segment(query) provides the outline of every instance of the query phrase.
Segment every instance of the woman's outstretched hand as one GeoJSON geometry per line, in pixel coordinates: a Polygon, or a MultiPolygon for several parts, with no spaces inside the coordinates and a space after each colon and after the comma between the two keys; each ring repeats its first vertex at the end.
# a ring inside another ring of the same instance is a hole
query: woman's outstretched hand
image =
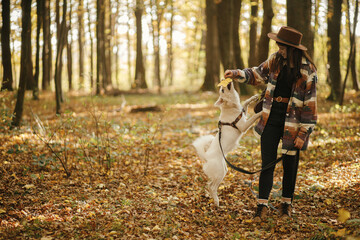
{"type": "Polygon", "coordinates": [[[234,78],[234,74],[232,70],[226,70],[224,74],[224,77],[227,78],[234,78]]]}
{"type": "Polygon", "coordinates": [[[227,78],[232,78],[230,79],[239,78],[244,78],[245,76],[244,77],[244,72],[238,69],[234,69],[236,70],[226,70],[224,73],[224,77],[227,78]]]}

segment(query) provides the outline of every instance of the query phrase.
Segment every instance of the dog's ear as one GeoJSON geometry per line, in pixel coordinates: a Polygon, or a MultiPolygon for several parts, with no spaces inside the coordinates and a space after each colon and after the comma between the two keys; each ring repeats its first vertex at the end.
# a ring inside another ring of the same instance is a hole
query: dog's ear
{"type": "Polygon", "coordinates": [[[227,87],[230,92],[231,88],[232,82],[230,82],[227,86],[227,87]]]}
{"type": "Polygon", "coordinates": [[[220,107],[218,106],[220,106],[224,103],[224,99],[220,97],[218,99],[214,104],[214,106],[220,107]]]}

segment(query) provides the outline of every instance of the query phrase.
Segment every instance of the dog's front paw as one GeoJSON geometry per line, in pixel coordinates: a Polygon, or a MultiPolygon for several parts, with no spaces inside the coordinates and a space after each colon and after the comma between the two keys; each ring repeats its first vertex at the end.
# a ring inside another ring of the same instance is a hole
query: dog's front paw
{"type": "Polygon", "coordinates": [[[251,102],[260,100],[261,96],[260,94],[257,94],[255,95],[250,98],[251,102]]]}

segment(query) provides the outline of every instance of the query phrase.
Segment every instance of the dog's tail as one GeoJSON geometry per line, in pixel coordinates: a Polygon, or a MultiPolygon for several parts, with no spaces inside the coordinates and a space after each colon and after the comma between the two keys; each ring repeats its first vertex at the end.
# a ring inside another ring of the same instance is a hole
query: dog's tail
{"type": "Polygon", "coordinates": [[[199,156],[202,160],[206,161],[205,156],[205,154],[210,145],[214,138],[214,136],[210,135],[204,135],[206,136],[202,136],[196,139],[192,144],[195,148],[199,156]]]}

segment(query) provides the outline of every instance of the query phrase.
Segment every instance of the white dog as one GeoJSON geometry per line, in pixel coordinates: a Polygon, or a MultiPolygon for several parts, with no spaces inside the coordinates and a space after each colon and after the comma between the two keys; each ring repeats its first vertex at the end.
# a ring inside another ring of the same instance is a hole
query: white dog
{"type": "MultiPolygon", "coordinates": [[[[253,96],[245,101],[242,106],[240,102],[240,97],[234,87],[233,82],[231,82],[225,87],[221,85],[219,92],[220,96],[214,105],[220,108],[221,112],[219,120],[223,123],[234,123],[234,126],[222,125],[221,145],[225,155],[232,150],[237,144],[240,138],[260,116],[261,112],[254,115],[251,118],[247,119],[246,113],[249,103],[258,99],[258,95],[253,96]],[[235,123],[234,121],[239,117],[240,119],[235,123]]],[[[217,193],[219,186],[227,172],[227,167],[219,143],[219,132],[215,137],[211,135],[202,136],[196,139],[193,144],[200,158],[205,162],[203,165],[203,170],[209,179],[208,188],[210,196],[214,199],[214,203],[219,207],[219,199],[217,193]]]]}

